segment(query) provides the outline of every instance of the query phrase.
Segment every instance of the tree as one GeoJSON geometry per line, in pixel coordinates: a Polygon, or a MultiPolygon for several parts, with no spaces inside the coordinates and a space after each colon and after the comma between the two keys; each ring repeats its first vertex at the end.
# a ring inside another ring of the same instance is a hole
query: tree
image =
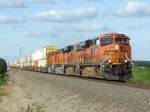
{"type": "Polygon", "coordinates": [[[7,71],[7,64],[5,60],[0,58],[0,74],[6,73],[7,71]]]}

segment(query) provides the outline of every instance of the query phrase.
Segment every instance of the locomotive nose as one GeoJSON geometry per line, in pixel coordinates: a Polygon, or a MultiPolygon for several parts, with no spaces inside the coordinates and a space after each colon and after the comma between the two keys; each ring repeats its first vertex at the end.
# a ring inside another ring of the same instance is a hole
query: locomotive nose
{"type": "Polygon", "coordinates": [[[115,44],[115,50],[117,50],[121,52],[127,52],[127,46],[125,45],[119,44],[115,44]]]}
{"type": "Polygon", "coordinates": [[[115,44],[114,47],[114,52],[112,54],[112,61],[116,63],[120,63],[125,62],[126,64],[127,60],[126,54],[128,54],[128,49],[126,45],[119,44],[115,44]]]}

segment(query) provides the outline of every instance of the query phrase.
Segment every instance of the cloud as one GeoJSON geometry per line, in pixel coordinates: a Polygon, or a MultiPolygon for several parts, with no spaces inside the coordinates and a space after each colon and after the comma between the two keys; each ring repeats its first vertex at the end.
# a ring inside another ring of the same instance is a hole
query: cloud
{"type": "Polygon", "coordinates": [[[147,28],[150,28],[150,25],[146,24],[148,25],[139,25],[133,26],[129,26],[128,29],[135,30],[139,30],[147,28]]]}
{"type": "MultiPolygon", "coordinates": [[[[27,37],[59,37],[61,32],[59,32],[56,30],[49,30],[47,31],[39,31],[31,32],[25,35],[27,37]]],[[[59,29],[58,28],[58,30],[59,30],[59,29]]]]}
{"type": "Polygon", "coordinates": [[[47,3],[45,4],[49,3],[53,4],[62,2],[66,2],[70,0],[33,0],[34,3],[38,3],[42,4],[40,3],[44,4],[47,3]]]}
{"type": "Polygon", "coordinates": [[[73,30],[79,32],[90,32],[103,31],[108,30],[108,29],[105,25],[101,24],[77,24],[79,25],[75,25],[73,30]]]}
{"type": "Polygon", "coordinates": [[[27,7],[26,2],[25,0],[0,0],[0,8],[23,8],[27,7]]]}
{"type": "Polygon", "coordinates": [[[120,17],[141,17],[150,16],[150,4],[137,2],[135,1],[132,1],[128,2],[128,4],[123,8],[125,9],[121,9],[116,13],[113,15],[120,17]]]}
{"type": "Polygon", "coordinates": [[[12,18],[7,16],[0,16],[0,24],[14,24],[27,22],[25,20],[16,18],[12,18]]]}
{"type": "Polygon", "coordinates": [[[63,35],[70,34],[80,35],[81,34],[87,34],[87,32],[90,33],[105,31],[108,31],[109,29],[109,28],[102,24],[98,24],[94,23],[96,24],[84,24],[72,25],[71,27],[65,28],[60,28],[50,29],[46,31],[39,31],[31,32],[26,35],[28,37],[62,37],[63,35]]]}
{"type": "Polygon", "coordinates": [[[53,10],[45,12],[39,13],[36,14],[32,16],[32,19],[35,20],[49,22],[76,22],[83,21],[89,19],[93,19],[97,17],[98,17],[98,11],[97,13],[96,9],[92,8],[89,8],[85,9],[81,9],[69,11],[61,11],[53,10]]]}
{"type": "Polygon", "coordinates": [[[44,36],[44,33],[42,32],[32,32],[28,34],[25,36],[32,37],[40,37],[44,36]]]}
{"type": "MultiPolygon", "coordinates": [[[[63,3],[67,3],[73,1],[71,0],[0,0],[0,8],[25,8],[30,7],[27,5],[31,3],[32,5],[32,3],[45,4],[52,4],[63,3]]],[[[98,1],[96,0],[81,0],[84,1],[92,1],[90,2],[94,1],[98,1]]]]}
{"type": "MultiPolygon", "coordinates": [[[[63,2],[67,3],[73,1],[71,0],[31,0],[35,3],[38,3],[42,4],[40,3],[45,4],[50,3],[51,4],[62,3],[63,2]]],[[[79,0],[81,1],[92,2],[97,1],[99,0],[79,0]]]]}

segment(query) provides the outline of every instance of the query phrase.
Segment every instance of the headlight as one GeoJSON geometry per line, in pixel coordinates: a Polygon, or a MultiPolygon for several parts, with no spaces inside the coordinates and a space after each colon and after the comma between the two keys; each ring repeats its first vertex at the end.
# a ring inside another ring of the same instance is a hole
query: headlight
{"type": "Polygon", "coordinates": [[[117,45],[115,45],[115,49],[118,50],[119,46],[117,45]]]}
{"type": "Polygon", "coordinates": [[[111,61],[113,60],[108,60],[109,63],[113,62],[111,61]]]}
{"type": "Polygon", "coordinates": [[[129,62],[127,61],[129,60],[125,60],[125,63],[129,62]]]}

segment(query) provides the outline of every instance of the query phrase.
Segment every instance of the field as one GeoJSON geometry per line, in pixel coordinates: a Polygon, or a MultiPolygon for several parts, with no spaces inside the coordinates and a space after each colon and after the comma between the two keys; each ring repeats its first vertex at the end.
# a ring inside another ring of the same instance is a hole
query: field
{"type": "Polygon", "coordinates": [[[130,80],[131,82],[140,83],[150,84],[150,62],[146,61],[135,61],[134,64],[135,62],[135,67],[133,72],[133,76],[130,80]]]}
{"type": "Polygon", "coordinates": [[[1,73],[0,76],[0,86],[4,85],[6,82],[6,81],[3,75],[1,73]]]}
{"type": "Polygon", "coordinates": [[[9,93],[6,88],[5,86],[6,84],[6,78],[5,80],[4,75],[0,74],[0,97],[3,96],[9,95],[9,93]]]}

